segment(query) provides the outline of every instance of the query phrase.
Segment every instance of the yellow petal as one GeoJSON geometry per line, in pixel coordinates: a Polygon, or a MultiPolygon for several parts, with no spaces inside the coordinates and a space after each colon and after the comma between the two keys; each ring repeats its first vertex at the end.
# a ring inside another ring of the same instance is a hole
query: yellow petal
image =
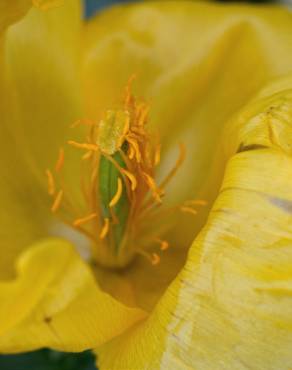
{"type": "Polygon", "coordinates": [[[16,22],[24,16],[29,9],[31,5],[31,0],[3,0],[0,4],[0,33],[1,33],[10,25],[16,22]]]}
{"type": "Polygon", "coordinates": [[[131,309],[124,306],[99,289],[90,270],[77,254],[69,243],[56,239],[49,239],[38,243],[23,253],[17,262],[17,276],[14,281],[0,282],[0,352],[9,353],[31,350],[41,347],[48,347],[68,351],[79,351],[94,347],[98,343],[102,343],[121,333],[146,315],[138,309],[131,309]]]}
{"type": "Polygon", "coordinates": [[[291,368],[292,318],[292,178],[291,133],[292,111],[292,78],[290,76],[263,89],[227,126],[225,145],[228,160],[221,189],[209,216],[208,221],[191,247],[186,265],[168,289],[148,319],[125,334],[99,349],[99,365],[101,369],[119,369],[121,364],[128,369],[198,369],[202,370],[239,369],[272,370],[276,369],[287,370],[291,368]],[[271,125],[275,135],[269,135],[271,125]]]}
{"type": "MultiPolygon", "coordinates": [[[[4,41],[5,47],[1,54],[0,91],[0,113],[1,117],[0,138],[1,155],[0,160],[1,173],[0,184],[0,201],[1,205],[0,216],[1,228],[0,257],[0,277],[12,276],[13,259],[18,252],[40,236],[46,236],[48,232],[46,224],[49,212],[49,200],[46,189],[45,168],[54,165],[57,158],[59,147],[64,141],[65,132],[70,123],[77,118],[80,107],[78,75],[80,54],[78,50],[81,18],[79,1],[64,1],[62,6],[45,11],[32,8],[22,20],[7,29],[4,41]]],[[[13,15],[18,15],[18,11],[26,1],[1,1],[13,15]],[[19,7],[13,9],[12,4],[19,7]]],[[[0,15],[5,15],[0,8],[0,15]]]]}
{"type": "MultiPolygon", "coordinates": [[[[207,2],[162,1],[118,6],[102,13],[89,22],[85,30],[86,48],[84,67],[84,89],[89,117],[100,117],[102,111],[110,108],[118,102],[127,80],[134,73],[137,77],[133,84],[134,92],[150,102],[150,124],[160,131],[163,152],[158,177],[167,171],[169,164],[177,155],[179,141],[185,142],[187,149],[186,161],[166,191],[165,204],[176,204],[187,199],[204,198],[210,205],[200,210],[196,218],[178,213],[176,225],[167,236],[174,251],[172,262],[163,263],[157,270],[144,272],[145,266],[127,272],[126,278],[134,289],[132,293],[143,307],[151,307],[158,298],[169,281],[173,279],[184,260],[182,248],[187,247],[204,224],[220,185],[226,159],[231,149],[222,150],[223,127],[228,119],[257,92],[260,87],[274,77],[291,70],[292,47],[290,40],[292,33],[292,13],[280,7],[220,5],[207,2]]],[[[103,285],[118,297],[119,288],[106,276],[103,285]]],[[[235,145],[229,139],[227,145],[235,145]]]]}
{"type": "Polygon", "coordinates": [[[9,130],[16,136],[15,140],[22,150],[30,167],[34,170],[43,173],[43,169],[55,162],[60,144],[63,145],[70,125],[74,119],[79,118],[81,101],[80,94],[80,51],[81,5],[79,1],[64,1],[61,5],[44,12],[33,7],[23,20],[10,28],[7,33],[5,43],[5,53],[7,78],[13,91],[18,116],[16,122],[10,122],[9,130]]]}

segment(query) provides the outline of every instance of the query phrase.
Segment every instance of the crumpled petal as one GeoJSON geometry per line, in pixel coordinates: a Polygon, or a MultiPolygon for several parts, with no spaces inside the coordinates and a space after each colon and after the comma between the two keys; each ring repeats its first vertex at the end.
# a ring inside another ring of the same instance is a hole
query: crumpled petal
{"type": "MultiPolygon", "coordinates": [[[[162,148],[162,163],[158,170],[158,178],[162,176],[176,159],[179,141],[186,145],[186,161],[168,187],[162,206],[177,204],[187,199],[203,198],[210,203],[206,208],[200,208],[196,217],[177,212],[175,225],[166,236],[170,243],[172,256],[162,256],[162,264],[155,270],[140,265],[136,272],[134,266],[123,276],[133,288],[132,294],[143,307],[152,307],[165,288],[185,261],[186,249],[205,222],[211,206],[219,190],[228,153],[222,151],[223,127],[227,120],[256,93],[262,85],[277,76],[291,71],[292,46],[290,41],[292,29],[292,13],[280,7],[221,5],[208,2],[160,1],[118,6],[99,14],[89,22],[85,29],[84,86],[87,116],[98,118],[104,110],[116,105],[120,101],[121,93],[130,75],[137,74],[132,88],[138,96],[144,97],[150,104],[150,124],[161,134],[162,148]]],[[[127,296],[123,293],[119,294],[117,277],[106,276],[104,286],[118,298],[127,296]]]]}
{"type": "Polygon", "coordinates": [[[291,125],[292,117],[292,75],[264,89],[228,124],[225,142],[226,153],[229,157],[219,195],[214,204],[206,224],[190,249],[186,265],[161,299],[148,320],[98,350],[100,369],[119,369],[121,364],[128,369],[163,369],[167,368],[192,369],[224,369],[287,370],[291,368],[292,358],[291,346],[292,338],[292,189],[291,125]]]}
{"type": "Polygon", "coordinates": [[[45,11],[32,7],[23,19],[18,19],[29,9],[23,5],[31,2],[6,0],[0,4],[0,29],[2,17],[7,27],[8,20],[20,20],[9,28],[1,39],[0,80],[0,113],[1,117],[0,138],[1,153],[0,162],[1,173],[0,184],[0,201],[1,205],[0,216],[1,227],[0,232],[0,278],[12,277],[13,271],[13,260],[19,251],[41,236],[45,237],[48,233],[47,225],[50,205],[46,187],[45,168],[54,165],[58,155],[59,146],[65,142],[65,132],[73,121],[80,116],[79,61],[80,57],[79,44],[81,20],[79,1],[64,1],[62,6],[45,11]]]}
{"type": "Polygon", "coordinates": [[[11,353],[31,350],[42,347],[48,347],[66,351],[81,351],[93,347],[98,343],[102,343],[121,333],[136,322],[146,317],[142,310],[129,308],[121,304],[99,289],[89,268],[81,259],[72,246],[68,242],[57,239],[48,239],[38,243],[23,253],[17,262],[17,276],[13,281],[0,282],[0,353],[11,353]]]}

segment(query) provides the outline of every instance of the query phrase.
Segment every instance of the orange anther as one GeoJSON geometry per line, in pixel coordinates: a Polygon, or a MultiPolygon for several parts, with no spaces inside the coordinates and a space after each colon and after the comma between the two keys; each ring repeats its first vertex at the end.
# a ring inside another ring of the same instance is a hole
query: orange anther
{"type": "Polygon", "coordinates": [[[104,224],[101,231],[99,235],[100,239],[104,239],[108,233],[109,229],[109,218],[105,218],[104,220],[104,224]]]}
{"type": "Polygon", "coordinates": [[[167,250],[169,247],[169,243],[165,240],[161,240],[160,245],[160,249],[163,251],[167,250]]]}
{"type": "Polygon", "coordinates": [[[131,190],[134,191],[136,189],[137,185],[137,180],[135,176],[130,172],[122,168],[121,171],[130,181],[131,185],[131,190]]]}
{"type": "Polygon", "coordinates": [[[183,212],[190,213],[194,215],[197,215],[197,211],[190,207],[186,206],[182,206],[181,208],[180,206],[180,210],[183,212]]]}
{"type": "Polygon", "coordinates": [[[59,209],[63,196],[63,190],[60,190],[57,194],[54,200],[53,204],[51,208],[51,212],[55,212],[59,209]]]}
{"type": "Polygon", "coordinates": [[[158,254],[154,253],[152,253],[151,258],[151,262],[153,266],[158,265],[160,262],[160,258],[158,254]]]}
{"type": "Polygon", "coordinates": [[[111,200],[109,204],[109,207],[111,207],[115,206],[118,202],[122,194],[123,187],[122,186],[122,182],[121,178],[118,178],[117,183],[117,189],[116,193],[112,199],[111,200]]]}
{"type": "Polygon", "coordinates": [[[82,218],[77,219],[73,222],[73,226],[76,227],[77,227],[83,224],[88,222],[93,219],[97,217],[97,215],[98,214],[95,213],[91,214],[82,218]]]}
{"type": "Polygon", "coordinates": [[[55,167],[56,172],[59,172],[62,168],[64,164],[64,149],[62,148],[59,149],[59,154],[55,167]]]}
{"type": "Polygon", "coordinates": [[[129,147],[128,156],[131,161],[134,157],[135,155],[135,152],[132,146],[129,147]]]}
{"type": "Polygon", "coordinates": [[[139,164],[141,161],[141,153],[139,147],[139,146],[136,140],[131,137],[127,136],[126,139],[128,142],[132,147],[135,153],[136,159],[139,164]]]}
{"type": "Polygon", "coordinates": [[[48,181],[48,192],[50,195],[54,195],[55,191],[55,183],[54,178],[52,172],[48,169],[47,168],[46,173],[48,181]]]}

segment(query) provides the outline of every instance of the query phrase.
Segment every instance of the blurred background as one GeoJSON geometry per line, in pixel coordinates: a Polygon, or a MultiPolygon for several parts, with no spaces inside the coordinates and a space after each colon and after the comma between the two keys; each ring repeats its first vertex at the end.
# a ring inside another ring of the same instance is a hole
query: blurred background
{"type": "MultiPolygon", "coordinates": [[[[63,353],[46,349],[19,355],[0,356],[0,370],[96,370],[94,355],[89,351],[77,354],[75,353],[63,353]]],[[[143,1],[141,0],[84,0],[84,17],[89,18],[102,9],[118,3],[134,2],[143,1]]],[[[243,1],[239,0],[235,1],[229,0],[218,0],[216,1],[228,3],[234,2],[241,3],[254,3],[261,4],[282,3],[292,7],[292,0],[247,0],[243,1]]]]}

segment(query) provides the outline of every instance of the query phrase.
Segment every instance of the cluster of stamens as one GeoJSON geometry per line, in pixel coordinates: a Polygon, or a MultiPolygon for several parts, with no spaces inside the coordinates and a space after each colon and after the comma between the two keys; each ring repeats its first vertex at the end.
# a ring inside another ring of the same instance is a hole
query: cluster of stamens
{"type": "MultiPolygon", "coordinates": [[[[159,185],[155,180],[155,170],[160,162],[161,146],[157,136],[151,135],[146,128],[149,110],[148,105],[143,101],[137,101],[131,93],[131,78],[125,90],[122,109],[107,111],[104,118],[97,123],[91,120],[80,120],[74,123],[73,127],[80,125],[88,127],[88,133],[84,142],[68,141],[69,145],[80,150],[84,151],[81,157],[84,169],[81,181],[86,212],[65,222],[84,234],[92,240],[92,253],[101,264],[111,267],[122,267],[129,263],[137,253],[144,256],[155,266],[160,262],[160,254],[169,248],[169,242],[163,239],[159,233],[155,234],[155,225],[152,231],[145,234],[145,229],[160,219],[165,212],[160,210],[165,192],[165,187],[174,176],[183,162],[185,155],[185,146],[180,145],[179,156],[172,169],[159,185]],[[158,245],[157,251],[148,252],[149,246],[158,245]]],[[[67,214],[73,216],[72,202],[65,193],[60,174],[64,164],[64,149],[61,148],[54,172],[47,170],[48,186],[48,192],[53,198],[51,209],[53,213],[60,212],[62,207],[67,209],[67,214]],[[57,178],[59,183],[57,187],[57,178]]],[[[197,206],[202,206],[207,203],[202,200],[192,200],[167,211],[179,210],[195,215],[197,206]]]]}

